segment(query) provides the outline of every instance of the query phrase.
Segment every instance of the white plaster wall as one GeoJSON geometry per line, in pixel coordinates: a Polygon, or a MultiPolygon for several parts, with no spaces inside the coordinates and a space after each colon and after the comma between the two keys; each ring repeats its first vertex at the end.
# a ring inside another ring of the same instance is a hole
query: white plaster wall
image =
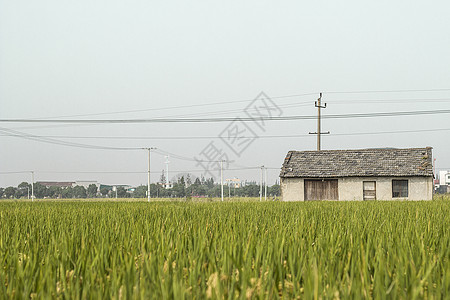
{"type": "MultiPolygon", "coordinates": [[[[431,200],[433,191],[433,181],[431,177],[398,177],[394,178],[390,177],[346,177],[342,178],[338,178],[338,188],[339,200],[353,201],[363,201],[363,181],[376,181],[376,200],[431,200]],[[392,198],[392,179],[408,179],[408,198],[392,198]]],[[[282,201],[304,201],[304,178],[281,178],[281,183],[282,201]]]]}
{"type": "Polygon", "coordinates": [[[281,188],[281,193],[282,201],[304,201],[304,182],[303,178],[281,178],[280,182],[281,188]]]}

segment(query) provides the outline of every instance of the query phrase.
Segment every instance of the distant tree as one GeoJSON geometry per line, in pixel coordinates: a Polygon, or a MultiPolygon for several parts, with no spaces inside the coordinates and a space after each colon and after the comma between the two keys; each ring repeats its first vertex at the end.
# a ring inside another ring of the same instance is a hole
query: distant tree
{"type": "Polygon", "coordinates": [[[137,187],[136,188],[133,193],[133,197],[136,198],[145,198],[147,194],[147,187],[146,185],[142,185],[137,187]]]}
{"type": "Polygon", "coordinates": [[[203,196],[207,195],[207,190],[206,186],[199,184],[194,183],[190,188],[189,188],[192,195],[193,196],[203,196]]]}
{"type": "Polygon", "coordinates": [[[165,172],[163,169],[160,177],[160,183],[166,183],[166,179],[165,172]]]}
{"type": "Polygon", "coordinates": [[[181,177],[178,182],[173,184],[172,193],[171,195],[175,197],[185,197],[186,195],[186,189],[184,179],[184,177],[181,177]]]}
{"type": "Polygon", "coordinates": [[[34,194],[36,198],[45,198],[43,197],[47,196],[47,190],[46,186],[39,184],[40,183],[35,183],[34,186],[34,194]]]}
{"type": "Polygon", "coordinates": [[[273,186],[269,187],[268,191],[269,195],[274,196],[280,196],[281,192],[280,194],[280,185],[278,184],[274,184],[273,186]]]}
{"type": "Polygon", "coordinates": [[[58,198],[62,197],[62,188],[57,186],[52,186],[47,189],[47,196],[53,198],[58,198]]]}
{"type": "Polygon", "coordinates": [[[69,187],[62,189],[61,196],[62,194],[62,198],[71,198],[75,197],[73,195],[73,189],[72,187],[69,187]]]}
{"type": "Polygon", "coordinates": [[[207,195],[209,197],[221,197],[221,186],[219,185],[213,185],[213,187],[208,190],[207,195]]]}
{"type": "Polygon", "coordinates": [[[21,199],[19,198],[23,197],[24,193],[23,189],[16,188],[15,191],[14,198],[17,199],[21,199]]]}
{"type": "Polygon", "coordinates": [[[31,192],[31,185],[26,182],[23,182],[18,185],[18,189],[16,189],[15,198],[18,198],[27,197],[29,192],[31,192]]]}
{"type": "Polygon", "coordinates": [[[158,186],[157,195],[157,197],[171,197],[172,193],[172,189],[167,189],[162,186],[158,186]]]}
{"type": "Polygon", "coordinates": [[[76,198],[85,198],[87,197],[86,188],[85,190],[84,186],[75,186],[73,189],[73,197],[76,198]]]}
{"type": "Polygon", "coordinates": [[[2,198],[4,193],[4,188],[0,188],[0,198],[2,198]]]}
{"type": "Polygon", "coordinates": [[[127,198],[128,196],[126,191],[124,187],[120,186],[118,187],[117,188],[117,197],[122,198],[127,198]]]}
{"type": "Polygon", "coordinates": [[[10,199],[11,198],[15,195],[16,189],[16,188],[9,186],[11,187],[7,187],[4,191],[4,194],[6,198],[10,199]]]}
{"type": "Polygon", "coordinates": [[[95,198],[97,196],[97,192],[98,190],[97,185],[93,184],[90,184],[87,189],[87,196],[90,198],[95,198]]]}
{"type": "Polygon", "coordinates": [[[161,197],[162,192],[164,189],[161,185],[153,183],[150,186],[150,191],[151,197],[155,198],[157,197],[161,197]]]}
{"type": "Polygon", "coordinates": [[[259,185],[253,184],[249,184],[236,190],[236,192],[239,196],[246,197],[259,197],[260,187],[259,185]]]}
{"type": "Polygon", "coordinates": [[[213,178],[208,178],[210,179],[207,179],[205,183],[209,189],[212,189],[214,186],[214,182],[213,178]]]}
{"type": "Polygon", "coordinates": [[[102,196],[107,196],[109,193],[110,191],[111,190],[106,187],[104,186],[100,188],[100,192],[102,196]]]}
{"type": "Polygon", "coordinates": [[[31,184],[30,184],[26,182],[23,182],[19,184],[18,187],[18,188],[25,189],[31,188],[31,184]]]}
{"type": "Polygon", "coordinates": [[[187,187],[191,185],[192,184],[192,180],[191,179],[190,174],[187,174],[186,179],[186,185],[187,187]]]}

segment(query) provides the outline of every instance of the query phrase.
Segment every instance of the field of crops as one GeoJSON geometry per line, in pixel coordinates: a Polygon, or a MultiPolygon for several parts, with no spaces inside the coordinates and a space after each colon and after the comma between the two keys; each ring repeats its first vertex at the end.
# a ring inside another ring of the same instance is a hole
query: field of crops
{"type": "Polygon", "coordinates": [[[65,202],[0,202],[0,298],[100,298],[130,299],[205,298],[309,298],[385,298],[402,299],[450,297],[450,201],[441,200],[425,202],[328,202],[306,203],[254,202],[211,203],[65,202]]]}

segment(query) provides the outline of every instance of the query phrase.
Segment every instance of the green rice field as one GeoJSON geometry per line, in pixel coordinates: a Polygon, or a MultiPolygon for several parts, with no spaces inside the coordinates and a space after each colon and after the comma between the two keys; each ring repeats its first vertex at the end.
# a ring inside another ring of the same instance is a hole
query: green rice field
{"type": "Polygon", "coordinates": [[[386,299],[450,299],[450,201],[446,200],[412,202],[324,202],[292,203],[251,201],[237,202],[106,202],[70,201],[0,202],[0,299],[39,299],[43,298],[80,299],[259,299],[295,298],[304,299],[386,299]]]}

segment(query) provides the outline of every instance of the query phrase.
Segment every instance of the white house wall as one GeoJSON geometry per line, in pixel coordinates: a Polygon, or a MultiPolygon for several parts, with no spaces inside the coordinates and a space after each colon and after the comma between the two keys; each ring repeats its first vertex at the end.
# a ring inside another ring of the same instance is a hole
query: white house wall
{"type": "Polygon", "coordinates": [[[304,201],[304,182],[303,178],[281,178],[280,182],[282,194],[282,200],[285,201],[304,201]]]}
{"type": "MultiPolygon", "coordinates": [[[[433,191],[433,181],[431,177],[356,177],[348,177],[344,178],[338,178],[338,188],[339,200],[354,200],[359,201],[363,200],[363,181],[376,181],[376,198],[379,200],[431,200],[433,191]],[[392,198],[392,179],[408,179],[408,198],[392,198]]],[[[281,188],[283,201],[304,201],[304,178],[281,178],[281,188]]]]}

